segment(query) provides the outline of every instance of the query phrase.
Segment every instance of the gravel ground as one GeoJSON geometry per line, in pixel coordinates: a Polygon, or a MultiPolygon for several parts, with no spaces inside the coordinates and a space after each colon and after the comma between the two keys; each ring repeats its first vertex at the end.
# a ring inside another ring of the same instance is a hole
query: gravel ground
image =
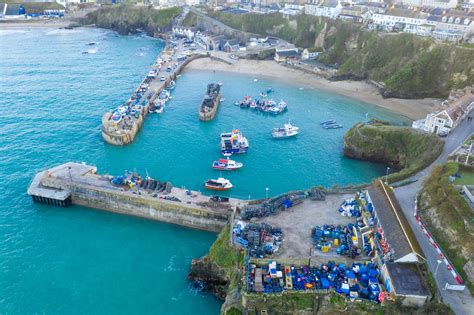
{"type": "MultiPolygon", "coordinates": [[[[314,225],[333,224],[342,224],[355,223],[355,218],[341,216],[338,211],[339,206],[343,201],[354,197],[354,194],[334,194],[326,196],[326,201],[316,201],[306,200],[301,204],[291,208],[274,216],[250,220],[253,222],[264,222],[281,228],[284,234],[284,239],[281,247],[274,257],[281,260],[292,261],[304,259],[308,259],[310,248],[312,246],[311,233],[311,229],[314,225]]],[[[323,253],[313,249],[311,264],[315,264],[329,260],[345,261],[345,257],[337,255],[334,250],[327,253],[323,253]]]]}

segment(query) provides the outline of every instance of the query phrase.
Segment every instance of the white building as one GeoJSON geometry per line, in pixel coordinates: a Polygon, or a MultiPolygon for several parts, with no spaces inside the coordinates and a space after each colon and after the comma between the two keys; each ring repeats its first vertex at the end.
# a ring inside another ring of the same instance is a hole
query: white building
{"type": "Polygon", "coordinates": [[[277,49],[275,53],[274,60],[277,62],[283,62],[292,61],[298,59],[300,56],[297,48],[293,48],[295,49],[277,49]]]}
{"type": "Polygon", "coordinates": [[[289,3],[285,4],[284,8],[279,11],[285,16],[293,16],[298,15],[304,12],[305,7],[303,5],[291,4],[287,4],[289,3]]]}
{"type": "Polygon", "coordinates": [[[305,6],[305,13],[309,15],[320,16],[336,19],[338,17],[343,7],[340,0],[325,0],[321,1],[313,0],[309,0],[305,6]]]}
{"type": "Polygon", "coordinates": [[[429,8],[440,8],[447,9],[454,8],[458,5],[458,1],[456,0],[396,0],[392,3],[396,4],[408,6],[422,7],[429,8]]]}
{"type": "Polygon", "coordinates": [[[416,9],[395,8],[391,8],[384,13],[374,13],[372,17],[373,23],[379,27],[380,29],[390,31],[395,30],[399,30],[404,32],[413,33],[417,33],[418,29],[417,27],[420,25],[426,24],[428,14],[421,12],[416,9]]]}
{"type": "Polygon", "coordinates": [[[317,52],[311,51],[306,48],[302,51],[301,55],[301,59],[304,60],[312,60],[317,58],[320,53],[321,52],[317,52]]]}
{"type": "Polygon", "coordinates": [[[178,37],[185,37],[189,39],[194,39],[195,35],[195,33],[191,28],[181,27],[173,27],[172,30],[173,34],[178,37]]]}
{"type": "Polygon", "coordinates": [[[437,39],[442,40],[458,40],[466,37],[468,33],[474,31],[474,23],[473,25],[474,16],[472,16],[466,12],[455,10],[443,10],[438,14],[439,9],[435,9],[432,13],[427,19],[427,24],[433,26],[433,32],[432,36],[437,39]]]}
{"type": "Polygon", "coordinates": [[[466,118],[474,108],[474,87],[468,87],[463,90],[453,91],[450,95],[450,99],[444,102],[449,108],[436,112],[428,114],[425,119],[414,121],[412,125],[413,128],[439,135],[446,135],[460,124],[462,120],[466,118]]]}

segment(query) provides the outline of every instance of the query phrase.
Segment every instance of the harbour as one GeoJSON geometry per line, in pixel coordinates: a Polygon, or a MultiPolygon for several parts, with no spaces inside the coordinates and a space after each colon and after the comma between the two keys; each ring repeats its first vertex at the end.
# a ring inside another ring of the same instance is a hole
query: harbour
{"type": "Polygon", "coordinates": [[[293,188],[306,188],[316,184],[327,186],[368,181],[384,172],[384,168],[375,164],[343,159],[339,154],[342,147],[341,135],[345,129],[331,131],[322,136],[319,122],[328,119],[336,119],[347,127],[365,118],[366,114],[401,123],[399,116],[332,93],[308,89],[300,91],[298,86],[259,77],[259,82],[253,82],[255,75],[229,75],[225,72],[199,71],[186,67],[172,92],[173,98],[162,115],[149,115],[133,142],[126,146],[106,145],[96,122],[112,104],[120,104],[130,96],[147,73],[163,46],[161,41],[134,36],[116,36],[111,32],[89,29],[78,29],[70,31],[38,29],[27,33],[4,34],[0,40],[21,40],[17,46],[7,46],[4,52],[16,58],[1,58],[0,65],[3,75],[0,79],[4,96],[0,101],[8,110],[2,116],[2,166],[0,171],[7,189],[3,197],[1,222],[4,242],[0,245],[6,258],[2,262],[4,273],[1,294],[10,298],[0,306],[4,313],[33,313],[40,309],[47,313],[94,313],[98,308],[105,312],[146,312],[153,308],[168,313],[176,312],[202,314],[217,313],[222,303],[206,293],[197,293],[187,287],[186,275],[192,258],[203,256],[217,236],[213,233],[104,211],[98,211],[76,204],[66,209],[34,202],[25,192],[35,174],[68,161],[86,161],[97,167],[99,173],[119,175],[128,170],[170,181],[176,186],[202,192],[205,179],[219,177],[219,171],[212,169],[212,161],[220,159],[219,134],[240,127],[251,144],[249,153],[231,158],[246,164],[242,169],[225,173],[235,186],[227,195],[246,200],[265,197],[265,187],[269,187],[269,195],[275,195],[293,188]],[[196,112],[208,82],[223,82],[222,93],[229,102],[239,99],[244,92],[255,95],[272,86],[278,99],[283,96],[289,105],[289,110],[277,117],[244,110],[223,101],[217,117],[207,123],[200,123],[196,112]],[[270,131],[289,120],[303,131],[296,139],[281,142],[272,140],[270,131]],[[96,54],[80,54],[90,42],[97,42],[96,54]],[[135,299],[135,306],[120,301],[124,294],[135,299]],[[28,75],[28,89],[17,80],[24,78],[21,74],[28,75]],[[63,60],[51,60],[49,55],[61,52],[63,60]],[[31,62],[34,58],[41,65],[33,70],[31,62]],[[18,286],[21,290],[5,285],[7,281],[18,286]],[[113,303],[103,302],[105,294],[113,303]],[[51,42],[50,46],[40,45],[45,41],[51,42]],[[89,295],[92,286],[97,294],[89,295]],[[151,294],[136,294],[137,290],[151,294]],[[330,167],[334,172],[323,172],[330,167]],[[58,89],[49,89],[53,83],[58,89]]]}

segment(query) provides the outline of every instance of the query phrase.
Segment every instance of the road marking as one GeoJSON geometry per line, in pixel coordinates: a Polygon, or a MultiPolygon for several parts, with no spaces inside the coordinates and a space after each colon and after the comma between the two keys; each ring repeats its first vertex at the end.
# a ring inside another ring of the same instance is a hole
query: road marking
{"type": "Polygon", "coordinates": [[[417,199],[415,199],[414,210],[414,216],[423,233],[426,235],[429,241],[435,249],[437,252],[440,258],[445,264],[447,266],[447,270],[450,271],[451,274],[459,285],[463,284],[463,282],[461,278],[456,272],[439,246],[434,240],[422,222],[420,216],[416,213],[418,212],[417,205],[417,199]]]}

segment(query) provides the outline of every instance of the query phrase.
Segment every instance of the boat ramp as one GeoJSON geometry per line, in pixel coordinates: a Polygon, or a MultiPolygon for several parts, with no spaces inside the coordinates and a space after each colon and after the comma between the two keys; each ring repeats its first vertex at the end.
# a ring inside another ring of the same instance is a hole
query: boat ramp
{"type": "Polygon", "coordinates": [[[148,177],[133,183],[137,185],[129,185],[125,182],[113,184],[114,177],[109,175],[98,175],[96,167],[81,163],[69,162],[35,174],[27,193],[32,197],[34,202],[60,206],[64,207],[73,204],[124,214],[211,231],[219,231],[226,225],[236,208],[240,208],[246,205],[246,201],[230,198],[228,202],[212,202],[209,197],[197,192],[174,187],[169,183],[158,185],[158,181],[152,180],[148,177]],[[153,183],[153,185],[148,185],[144,183],[153,183]]]}

